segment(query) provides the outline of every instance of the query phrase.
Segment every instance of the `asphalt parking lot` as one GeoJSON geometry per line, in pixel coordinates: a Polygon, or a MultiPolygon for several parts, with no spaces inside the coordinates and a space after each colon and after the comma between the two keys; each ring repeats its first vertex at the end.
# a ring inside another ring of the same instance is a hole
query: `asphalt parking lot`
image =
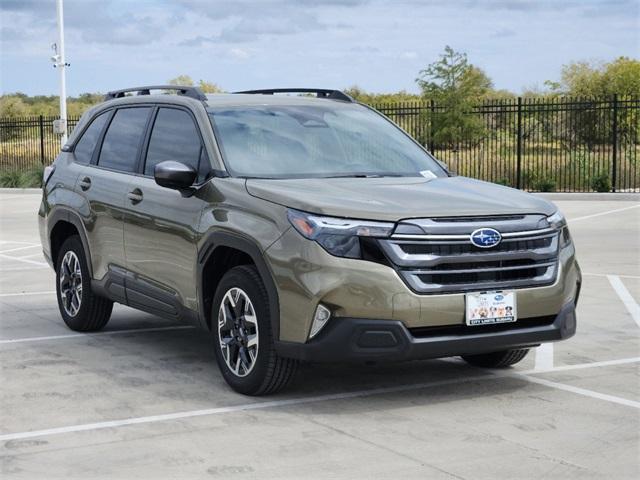
{"type": "Polygon", "coordinates": [[[97,334],[76,334],[65,327],[59,315],[54,292],[54,276],[41,255],[36,220],[39,194],[0,193],[0,353],[1,375],[0,449],[2,478],[279,478],[455,478],[459,479],[532,478],[640,478],[640,203],[636,201],[603,201],[561,200],[556,202],[568,218],[584,276],[578,315],[578,333],[572,340],[539,348],[514,368],[496,373],[468,366],[457,358],[377,366],[304,366],[289,391],[266,398],[245,398],[228,389],[217,369],[209,337],[194,329],[117,305],[107,329],[97,334]]]}

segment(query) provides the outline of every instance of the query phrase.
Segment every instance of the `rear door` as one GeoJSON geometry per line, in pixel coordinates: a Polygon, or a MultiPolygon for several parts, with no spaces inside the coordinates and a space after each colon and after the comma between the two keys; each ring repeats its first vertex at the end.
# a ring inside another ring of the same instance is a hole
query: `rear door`
{"type": "Polygon", "coordinates": [[[77,189],[86,197],[87,210],[82,213],[92,258],[94,278],[100,281],[108,271],[118,267],[122,268],[126,266],[124,253],[123,220],[127,204],[125,200],[132,174],[136,171],[143,139],[152,108],[148,107],[129,107],[118,109],[111,113],[108,126],[103,133],[99,146],[93,154],[91,162],[78,177],[77,189]]]}
{"type": "Polygon", "coordinates": [[[142,175],[134,178],[129,187],[128,213],[124,225],[125,249],[128,270],[134,274],[133,282],[127,281],[127,293],[130,305],[166,316],[178,316],[182,305],[192,310],[197,310],[196,278],[197,229],[204,203],[197,194],[184,198],[180,192],[157,185],[153,177],[155,165],[163,161],[173,160],[189,165],[200,172],[198,182],[203,181],[210,167],[197,122],[189,109],[164,105],[157,109],[148,138],[148,144],[141,169],[142,175]]]}

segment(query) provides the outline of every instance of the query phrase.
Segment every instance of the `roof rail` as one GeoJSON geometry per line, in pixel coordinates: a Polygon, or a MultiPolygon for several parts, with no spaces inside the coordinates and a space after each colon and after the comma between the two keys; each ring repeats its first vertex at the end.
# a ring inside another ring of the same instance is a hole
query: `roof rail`
{"type": "Polygon", "coordinates": [[[159,85],[155,86],[146,86],[129,88],[111,91],[106,94],[104,98],[105,101],[124,97],[126,93],[133,92],[137,92],[137,95],[149,95],[151,90],[170,90],[177,91],[177,94],[203,101],[207,100],[206,96],[198,87],[179,85],[159,85]]]}
{"type": "Polygon", "coordinates": [[[324,98],[355,103],[355,101],[352,97],[339,90],[307,88],[279,88],[277,89],[264,89],[256,90],[238,91],[232,93],[239,94],[259,94],[272,95],[276,93],[315,93],[317,98],[324,98]]]}

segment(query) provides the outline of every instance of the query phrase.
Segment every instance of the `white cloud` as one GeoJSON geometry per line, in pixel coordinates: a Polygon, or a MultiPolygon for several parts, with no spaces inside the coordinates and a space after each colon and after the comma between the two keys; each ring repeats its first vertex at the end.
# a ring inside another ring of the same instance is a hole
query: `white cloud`
{"type": "Polygon", "coordinates": [[[251,53],[245,49],[241,48],[231,48],[229,51],[232,57],[243,60],[251,57],[251,53]]]}
{"type": "Polygon", "coordinates": [[[408,60],[415,59],[419,56],[418,55],[415,51],[405,51],[400,54],[400,58],[405,59],[410,59],[408,60]]]}
{"type": "MultiPolygon", "coordinates": [[[[417,90],[414,80],[419,70],[439,56],[445,44],[468,53],[471,62],[483,68],[493,79],[496,87],[517,90],[524,86],[557,78],[562,64],[584,58],[609,60],[619,55],[638,56],[639,35],[637,26],[640,4],[637,0],[459,0],[451,3],[438,0],[72,0],[65,0],[67,54],[72,65],[68,72],[69,91],[73,94],[135,84],[163,82],[183,73],[215,82],[228,90],[277,85],[313,85],[339,88],[355,84],[372,91],[417,90]]],[[[49,45],[56,40],[55,5],[52,0],[0,0],[1,30],[2,90],[47,94],[57,91],[57,77],[49,63],[49,45]]]]}

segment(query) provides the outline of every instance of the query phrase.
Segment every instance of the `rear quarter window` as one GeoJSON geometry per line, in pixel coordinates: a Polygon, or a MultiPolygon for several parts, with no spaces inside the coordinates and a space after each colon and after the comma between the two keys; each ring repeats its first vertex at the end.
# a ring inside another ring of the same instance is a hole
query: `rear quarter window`
{"type": "Polygon", "coordinates": [[[108,111],[99,115],[92,120],[88,128],[84,132],[74,148],[75,161],[80,164],[89,164],[100,136],[108,117],[108,111]]]}

